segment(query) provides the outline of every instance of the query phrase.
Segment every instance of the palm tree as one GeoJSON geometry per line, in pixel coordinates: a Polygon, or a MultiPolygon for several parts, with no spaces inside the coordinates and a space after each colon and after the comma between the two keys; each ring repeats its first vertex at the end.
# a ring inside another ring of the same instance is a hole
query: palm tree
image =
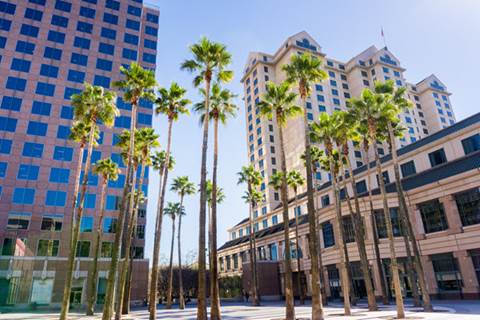
{"type": "Polygon", "coordinates": [[[175,228],[175,223],[177,215],[180,215],[184,210],[180,205],[180,203],[176,203],[168,202],[167,206],[164,211],[164,214],[169,216],[172,220],[172,232],[170,252],[168,283],[167,296],[167,301],[166,306],[165,304],[166,309],[170,309],[172,304],[173,279],[173,256],[174,250],[175,228]]]}
{"type": "Polygon", "coordinates": [[[329,170],[332,177],[332,188],[334,192],[335,200],[336,221],[335,225],[339,248],[341,277],[342,283],[342,288],[344,299],[344,315],[351,315],[349,296],[350,284],[346,263],[346,248],[343,235],[341,207],[338,183],[338,179],[336,166],[336,162],[334,156],[334,139],[336,132],[336,121],[334,117],[325,113],[321,113],[318,122],[313,122],[311,125],[311,131],[310,133],[312,141],[323,144],[325,146],[326,154],[328,161],[329,170]]]}
{"type": "MultiPolygon", "coordinates": [[[[156,101],[156,107],[155,111],[157,115],[162,114],[166,115],[168,121],[166,154],[165,159],[169,160],[171,151],[171,143],[173,122],[176,122],[181,114],[189,114],[187,106],[192,102],[185,98],[186,90],[180,86],[176,82],[172,82],[169,89],[161,87],[158,91],[159,95],[156,101]]],[[[168,178],[168,170],[164,169],[160,173],[161,177],[158,203],[158,208],[153,253],[153,260],[150,284],[150,312],[153,318],[155,317],[156,309],[157,294],[157,288],[159,269],[159,253],[161,236],[161,232],[166,189],[168,178]]],[[[168,160],[166,164],[168,167],[168,160]]]]}
{"type": "Polygon", "coordinates": [[[261,200],[258,199],[258,192],[255,193],[256,189],[261,185],[263,179],[260,173],[254,169],[253,164],[248,166],[243,166],[241,171],[237,173],[239,177],[238,184],[245,183],[247,184],[247,190],[244,199],[250,204],[249,209],[249,248],[251,277],[251,281],[253,289],[252,292],[252,305],[256,306],[260,305],[260,298],[258,292],[258,280],[256,258],[256,251],[257,253],[254,225],[254,218],[253,213],[256,206],[261,200]]]}
{"type": "Polygon", "coordinates": [[[94,256],[92,266],[91,273],[88,279],[89,296],[87,299],[88,303],[86,315],[94,315],[95,304],[97,292],[98,263],[98,259],[100,252],[100,246],[103,233],[103,222],[105,211],[105,201],[107,185],[108,181],[116,181],[120,172],[117,164],[113,162],[110,158],[105,158],[107,159],[98,160],[93,168],[93,173],[103,178],[100,195],[100,215],[97,227],[95,240],[94,243],[94,256]]]}
{"type": "MultiPolygon", "coordinates": [[[[124,285],[124,296],[122,310],[122,314],[128,314],[130,303],[130,292],[131,274],[133,263],[133,251],[131,251],[131,245],[136,233],[138,214],[139,201],[140,197],[137,197],[137,201],[129,201],[129,212],[130,220],[128,224],[125,246],[125,258],[122,270],[123,275],[121,275],[120,279],[125,278],[124,285]]],[[[145,128],[136,129],[135,146],[138,150],[138,164],[141,168],[137,190],[142,193],[143,182],[145,174],[145,168],[153,163],[150,157],[152,149],[158,148],[160,145],[158,141],[159,135],[155,133],[154,129],[145,127],[145,128]]],[[[137,174],[136,168],[134,173],[137,174]]]]}
{"type": "MultiPolygon", "coordinates": [[[[237,106],[231,101],[235,96],[232,92],[226,89],[222,89],[218,83],[214,83],[212,87],[210,101],[210,112],[209,119],[213,120],[214,128],[214,148],[213,157],[212,188],[211,211],[209,218],[209,241],[210,263],[210,302],[211,308],[210,315],[211,319],[216,320],[221,319],[220,308],[220,302],[218,276],[217,251],[217,196],[216,192],[217,188],[218,145],[218,127],[220,122],[225,125],[228,117],[236,117],[237,106]]],[[[201,101],[195,105],[194,110],[201,113],[200,122],[203,123],[205,116],[205,101],[201,101]]],[[[206,94],[204,90],[200,90],[205,98],[206,94]]]]}
{"type": "MultiPolygon", "coordinates": [[[[188,176],[181,176],[174,179],[170,190],[175,192],[179,195],[180,199],[180,207],[184,208],[183,207],[183,203],[185,195],[192,195],[196,192],[196,188],[194,183],[189,180],[188,176]]],[[[178,230],[178,235],[177,239],[178,245],[178,267],[179,271],[178,275],[179,279],[179,308],[184,310],[185,306],[185,302],[183,290],[182,266],[181,257],[181,229],[182,215],[183,214],[179,215],[178,230]]]]}
{"type": "MultiPolygon", "coordinates": [[[[115,118],[120,114],[115,104],[116,94],[106,90],[102,87],[85,83],[83,91],[78,94],[72,95],[72,105],[74,109],[74,121],[84,122],[90,129],[88,136],[87,149],[87,155],[84,168],[84,173],[78,206],[74,223],[73,232],[71,236],[70,250],[67,265],[67,270],[66,281],[64,289],[61,314],[60,319],[67,319],[70,298],[70,294],[73,278],[74,264],[76,253],[76,248],[80,231],[80,224],[83,213],[84,202],[86,193],[90,168],[91,156],[94,146],[96,133],[98,129],[97,123],[100,121],[107,127],[113,126],[115,118]]],[[[72,215],[75,215],[75,205],[72,210],[72,215]]]]}
{"type": "MultiPolygon", "coordinates": [[[[364,89],[360,98],[352,103],[352,115],[360,122],[359,126],[365,128],[370,144],[376,143],[385,139],[386,118],[388,115],[381,109],[384,103],[384,99],[383,95],[377,95],[368,89],[364,89]]],[[[404,318],[405,314],[404,309],[402,293],[395,250],[391,215],[389,209],[385,184],[383,177],[383,172],[377,147],[373,144],[378,181],[383,200],[383,212],[385,216],[385,220],[387,235],[389,240],[389,244],[391,263],[391,272],[395,295],[397,314],[397,318],[404,318]]]]}
{"type": "Polygon", "coordinates": [[[398,115],[403,111],[413,106],[410,101],[404,97],[407,88],[403,87],[396,88],[392,79],[383,83],[375,83],[375,92],[378,94],[383,94],[387,96],[385,103],[385,109],[390,110],[389,115],[387,118],[388,140],[391,151],[395,177],[395,182],[400,206],[399,207],[400,214],[402,218],[404,226],[412,245],[414,256],[414,266],[417,274],[422,295],[423,304],[425,312],[432,312],[433,308],[426,283],[423,267],[417,242],[416,241],[408,211],[403,188],[401,183],[399,166],[396,143],[395,127],[398,126],[398,115]]]}
{"type": "Polygon", "coordinates": [[[337,122],[334,140],[341,151],[341,164],[345,163],[347,167],[349,174],[348,180],[344,173],[345,188],[345,192],[349,209],[351,208],[347,185],[350,179],[354,200],[355,210],[351,210],[351,216],[354,229],[355,242],[356,242],[360,258],[360,263],[363,276],[367,293],[368,306],[370,311],[374,311],[378,310],[372,282],[370,275],[368,260],[365,244],[365,232],[360,211],[360,207],[356,185],[356,179],[353,173],[353,168],[349,157],[350,151],[349,145],[350,141],[358,142],[360,138],[356,129],[357,124],[355,118],[350,114],[344,111],[336,111],[334,117],[337,122]]]}
{"type": "MultiPolygon", "coordinates": [[[[135,142],[135,134],[131,134],[129,144],[129,150],[127,158],[126,181],[123,192],[122,201],[117,222],[117,229],[115,235],[114,245],[112,251],[112,256],[108,276],[102,320],[110,320],[113,313],[113,303],[115,283],[120,256],[121,244],[124,234],[125,223],[127,220],[128,211],[126,205],[128,194],[135,194],[135,184],[130,181],[135,176],[132,171],[133,165],[133,154],[135,142]]],[[[142,99],[152,102],[155,98],[153,90],[156,85],[154,72],[143,68],[136,63],[131,63],[128,68],[120,67],[120,71],[124,75],[124,79],[119,81],[114,82],[114,86],[120,89],[123,93],[123,100],[132,106],[131,115],[130,132],[135,132],[137,119],[137,112],[139,101],[142,99]]],[[[124,285],[118,285],[118,301],[123,301],[124,289],[124,285]]],[[[115,319],[120,319],[121,315],[118,311],[115,319]]]]}
{"type": "Polygon", "coordinates": [[[323,319],[323,312],[320,285],[320,280],[318,272],[319,258],[318,251],[319,243],[318,239],[315,215],[314,194],[314,189],[312,175],[311,158],[311,147],[308,124],[306,102],[307,98],[311,95],[312,85],[328,78],[326,72],[321,67],[321,60],[318,58],[308,53],[304,53],[299,55],[293,55],[289,64],[283,66],[288,82],[297,84],[303,108],[303,116],[305,140],[305,147],[307,187],[307,206],[309,225],[309,233],[310,235],[309,248],[311,260],[311,276],[312,298],[312,320],[318,320],[323,319]]]}
{"type": "Polygon", "coordinates": [[[206,223],[206,192],[205,188],[207,171],[206,167],[207,163],[208,130],[210,107],[210,88],[212,79],[216,78],[220,82],[228,82],[232,80],[233,76],[233,72],[229,70],[225,70],[231,62],[231,56],[224,45],[219,43],[213,42],[204,37],[200,41],[200,42],[191,46],[190,50],[193,55],[193,59],[186,60],[182,63],[181,68],[190,72],[196,72],[193,83],[195,87],[199,87],[203,82],[205,86],[205,116],[203,126],[203,134],[201,164],[200,183],[200,198],[199,221],[199,243],[198,268],[199,266],[198,288],[197,319],[202,320],[207,320],[206,285],[205,235],[206,223]]]}
{"type": "Polygon", "coordinates": [[[283,130],[289,119],[298,116],[301,112],[301,108],[294,103],[298,96],[290,90],[290,86],[287,82],[277,85],[268,81],[266,91],[258,105],[261,115],[270,119],[275,118],[276,123],[279,135],[280,153],[282,177],[281,195],[282,199],[284,225],[285,249],[285,287],[286,309],[286,319],[295,319],[293,288],[291,265],[291,257],[289,237],[288,197],[286,160],[283,133],[283,130]]]}
{"type": "Polygon", "coordinates": [[[297,284],[300,294],[300,302],[303,306],[304,302],[304,291],[302,286],[301,275],[300,252],[299,240],[298,227],[298,216],[301,214],[300,209],[298,206],[298,188],[305,184],[305,178],[301,175],[299,171],[294,170],[287,173],[287,183],[290,188],[294,191],[294,204],[295,228],[295,233],[296,243],[295,243],[297,254],[296,253],[298,271],[297,284]],[[298,212],[295,211],[298,207],[298,212]]]}

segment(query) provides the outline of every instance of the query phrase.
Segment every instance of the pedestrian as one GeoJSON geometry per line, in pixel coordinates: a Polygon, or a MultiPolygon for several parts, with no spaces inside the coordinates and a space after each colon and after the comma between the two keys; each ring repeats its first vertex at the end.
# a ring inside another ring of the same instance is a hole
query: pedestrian
{"type": "Polygon", "coordinates": [[[249,295],[250,296],[248,291],[246,291],[245,294],[246,301],[248,304],[249,299],[249,295]]]}

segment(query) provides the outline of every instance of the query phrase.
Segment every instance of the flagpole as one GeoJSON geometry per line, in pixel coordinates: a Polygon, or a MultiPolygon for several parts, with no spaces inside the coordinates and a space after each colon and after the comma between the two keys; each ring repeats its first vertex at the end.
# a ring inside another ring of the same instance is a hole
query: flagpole
{"type": "Polygon", "coordinates": [[[386,40],[383,28],[383,25],[381,28],[381,36],[383,40],[384,46],[387,50],[387,48],[386,40]]]}

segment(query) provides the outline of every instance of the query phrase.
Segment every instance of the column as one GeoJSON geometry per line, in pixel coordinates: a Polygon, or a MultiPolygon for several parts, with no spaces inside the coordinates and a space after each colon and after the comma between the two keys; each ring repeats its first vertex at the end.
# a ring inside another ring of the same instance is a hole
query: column
{"type": "Polygon", "coordinates": [[[426,278],[428,292],[429,292],[431,296],[434,295],[438,294],[438,288],[434,270],[433,265],[429,256],[421,256],[422,263],[425,275],[425,280],[426,278]]]}
{"type": "Polygon", "coordinates": [[[422,220],[420,211],[416,205],[412,205],[408,207],[408,212],[412,226],[415,237],[417,240],[421,240],[425,239],[425,232],[422,220]]]}
{"type": "Polygon", "coordinates": [[[439,198],[439,200],[443,205],[445,214],[448,224],[449,228],[447,232],[449,234],[455,234],[463,232],[463,228],[458,209],[455,199],[452,195],[448,195],[443,197],[439,198]]]}
{"type": "Polygon", "coordinates": [[[472,260],[467,250],[460,250],[453,253],[457,259],[462,279],[463,283],[462,291],[465,299],[478,298],[479,290],[478,280],[476,274],[472,260]]]}

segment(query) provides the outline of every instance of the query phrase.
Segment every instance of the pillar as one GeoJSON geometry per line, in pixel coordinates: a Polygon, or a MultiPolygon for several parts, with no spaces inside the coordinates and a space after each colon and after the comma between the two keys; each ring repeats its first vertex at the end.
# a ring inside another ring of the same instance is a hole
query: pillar
{"type": "Polygon", "coordinates": [[[469,299],[478,299],[480,295],[479,289],[479,282],[477,278],[473,262],[467,250],[461,250],[456,252],[455,250],[454,255],[457,259],[463,283],[462,291],[464,298],[469,299]]]}
{"type": "Polygon", "coordinates": [[[453,195],[449,195],[439,198],[439,200],[443,205],[445,214],[449,227],[447,232],[450,236],[450,234],[457,234],[463,232],[463,228],[458,209],[456,202],[453,195]]]}

